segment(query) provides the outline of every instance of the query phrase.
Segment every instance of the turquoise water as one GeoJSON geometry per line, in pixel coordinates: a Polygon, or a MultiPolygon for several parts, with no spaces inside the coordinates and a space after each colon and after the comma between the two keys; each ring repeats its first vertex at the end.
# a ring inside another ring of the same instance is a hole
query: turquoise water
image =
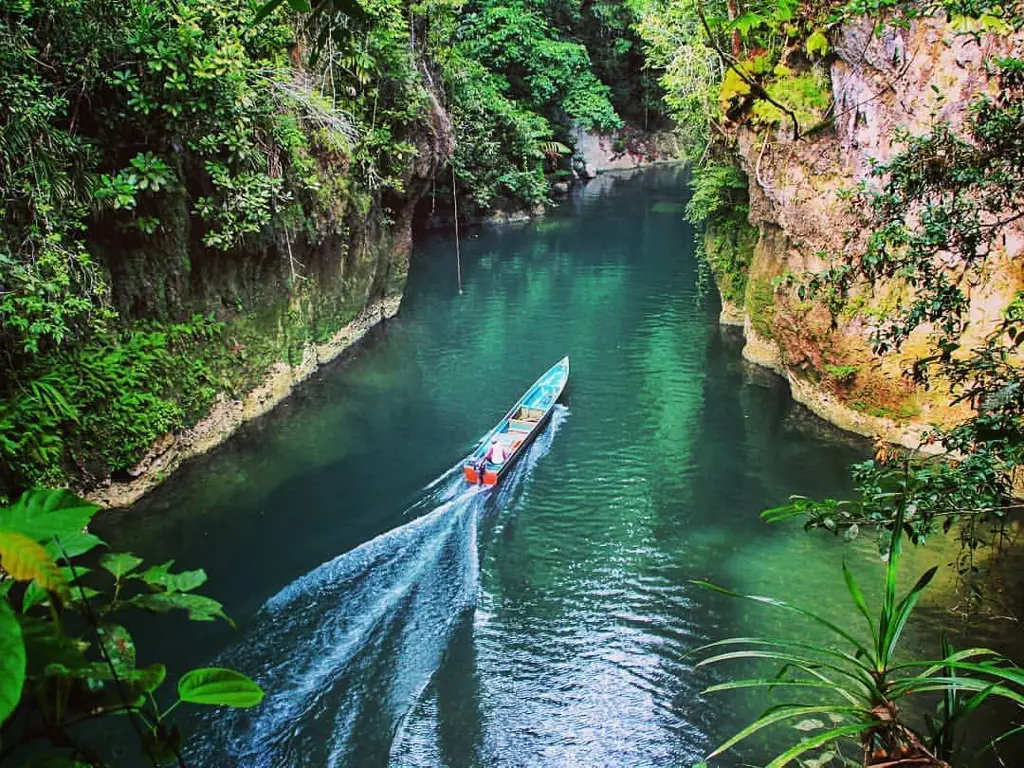
{"type": "MultiPolygon", "coordinates": [[[[700,695],[722,673],[695,667],[694,648],[732,634],[808,632],[767,610],[738,603],[689,583],[695,578],[792,600],[852,623],[839,566],[845,557],[873,596],[881,569],[873,541],[853,543],[760,523],[756,513],[795,494],[824,495],[847,491],[845,466],[867,455],[868,445],[832,430],[793,404],[780,380],[740,360],[740,341],[717,327],[717,300],[698,301],[692,230],[681,218],[686,195],[681,170],[661,168],[631,175],[601,176],[539,222],[463,233],[463,295],[457,292],[453,239],[449,234],[428,236],[417,247],[401,314],[344,361],[327,367],[289,401],[208,456],[193,462],[134,508],[106,516],[101,532],[115,546],[209,571],[208,593],[224,602],[239,630],[170,620],[140,630],[140,645],[178,669],[211,662],[235,666],[258,679],[270,693],[261,708],[237,716],[220,712],[192,722],[192,764],[207,766],[659,766],[692,764],[764,707],[765,701],[737,693],[700,695]],[[480,493],[461,484],[458,463],[538,375],[567,353],[571,358],[570,385],[548,429],[494,493],[480,493]]],[[[911,632],[909,647],[932,653],[948,596],[947,574],[911,632]]],[[[762,763],[792,735],[780,733],[723,761],[762,763]]],[[[948,546],[911,553],[906,576],[951,559],[948,546]]],[[[979,630],[980,640],[1000,640],[1002,629],[979,630]]]]}

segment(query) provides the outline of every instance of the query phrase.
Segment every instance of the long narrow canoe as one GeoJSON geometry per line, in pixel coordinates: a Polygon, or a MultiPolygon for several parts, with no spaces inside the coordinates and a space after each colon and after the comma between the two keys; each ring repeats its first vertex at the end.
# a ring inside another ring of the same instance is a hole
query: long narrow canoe
{"type": "Polygon", "coordinates": [[[569,371],[569,357],[564,357],[536,381],[481,443],[479,447],[464,461],[463,468],[465,478],[470,484],[490,486],[496,485],[545,426],[567,382],[569,371]],[[492,462],[492,446],[496,442],[504,448],[505,460],[499,463],[492,462]]]}

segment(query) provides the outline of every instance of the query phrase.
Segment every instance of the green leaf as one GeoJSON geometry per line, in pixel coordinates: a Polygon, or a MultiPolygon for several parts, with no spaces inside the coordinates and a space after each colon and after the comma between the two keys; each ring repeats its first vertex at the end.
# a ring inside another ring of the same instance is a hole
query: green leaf
{"type": "Polygon", "coordinates": [[[44,546],[48,553],[57,561],[63,560],[65,555],[70,559],[81,555],[104,543],[98,536],[82,531],[76,533],[61,535],[58,539],[50,541],[44,546]]]}
{"type": "Polygon", "coordinates": [[[22,603],[22,612],[27,613],[30,609],[36,605],[44,603],[48,598],[48,594],[36,581],[32,581],[25,590],[22,603]]]}
{"type": "Polygon", "coordinates": [[[61,490],[37,489],[25,492],[12,507],[0,509],[0,527],[20,533],[39,542],[45,542],[54,536],[69,537],[81,533],[88,524],[99,507],[83,500],[68,491],[61,490]]]}
{"type": "Polygon", "coordinates": [[[880,652],[879,661],[887,666],[893,656],[903,630],[919,598],[921,592],[930,582],[937,571],[937,566],[934,566],[923,574],[915,585],[897,607],[894,615],[888,625],[880,652]]]}
{"type": "Polygon", "coordinates": [[[255,16],[252,23],[254,25],[258,24],[284,4],[284,0],[271,0],[260,7],[255,16]]]}
{"type": "Polygon", "coordinates": [[[63,596],[67,594],[67,584],[55,561],[37,541],[21,533],[11,530],[0,530],[0,563],[11,577],[19,581],[35,581],[43,589],[63,596]]]}
{"type": "Polygon", "coordinates": [[[799,755],[845,736],[850,736],[863,732],[868,726],[864,724],[839,727],[814,736],[799,743],[774,759],[768,764],[767,768],[781,768],[789,763],[799,755]]]}
{"type": "Polygon", "coordinates": [[[198,621],[210,621],[220,618],[234,625],[223,610],[223,606],[217,601],[204,596],[185,593],[170,593],[158,592],[158,593],[139,595],[129,600],[130,604],[148,611],[163,613],[178,609],[187,611],[190,619],[198,621]]]}
{"type": "Polygon", "coordinates": [[[806,51],[809,56],[823,56],[827,54],[829,49],[829,44],[828,39],[824,33],[818,28],[809,36],[806,42],[806,51]]]}
{"type": "Polygon", "coordinates": [[[123,626],[111,624],[104,624],[96,628],[103,649],[119,673],[123,670],[134,670],[136,661],[136,652],[134,642],[129,632],[123,626]]]}
{"type": "Polygon", "coordinates": [[[6,601],[0,601],[0,725],[4,722],[16,708],[20,700],[26,674],[26,650],[20,626],[12,609],[6,601]]]}
{"type": "Polygon", "coordinates": [[[762,15],[752,12],[746,12],[738,17],[730,24],[730,28],[738,30],[743,37],[747,38],[752,30],[768,24],[768,19],[762,15]]]}
{"type": "Polygon", "coordinates": [[[163,587],[168,593],[181,592],[187,592],[200,586],[207,581],[207,577],[204,571],[200,569],[173,574],[168,571],[175,561],[171,560],[160,565],[149,568],[138,577],[151,586],[163,587]]]}
{"type": "Polygon", "coordinates": [[[248,677],[236,671],[222,668],[203,668],[190,671],[181,678],[178,685],[179,696],[182,701],[190,703],[241,708],[250,708],[260,703],[264,696],[263,690],[248,677]]]}
{"type": "Polygon", "coordinates": [[[143,563],[143,559],[135,556],[130,553],[109,553],[102,556],[99,560],[100,566],[110,572],[116,579],[120,579],[143,563]]]}
{"type": "Polygon", "coordinates": [[[876,628],[871,618],[870,613],[862,592],[857,584],[853,575],[844,561],[842,568],[845,581],[849,592],[856,606],[866,620],[877,650],[878,640],[876,628]]]}

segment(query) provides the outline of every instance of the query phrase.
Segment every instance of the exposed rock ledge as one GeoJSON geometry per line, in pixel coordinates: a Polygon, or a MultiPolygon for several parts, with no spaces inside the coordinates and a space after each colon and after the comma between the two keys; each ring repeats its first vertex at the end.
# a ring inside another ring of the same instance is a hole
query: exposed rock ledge
{"type": "Polygon", "coordinates": [[[792,398],[807,408],[817,416],[842,429],[868,438],[881,438],[887,442],[911,449],[919,449],[927,453],[936,453],[939,449],[922,444],[931,427],[918,423],[902,423],[894,420],[861,413],[840,402],[833,394],[796,375],[785,366],[781,350],[778,344],[759,335],[747,317],[744,324],[745,345],[741,353],[746,360],[771,370],[787,380],[792,398]]]}
{"type": "Polygon", "coordinates": [[[742,306],[728,301],[723,298],[721,301],[721,309],[719,319],[719,324],[721,325],[745,327],[746,323],[746,314],[742,306]]]}
{"type": "Polygon", "coordinates": [[[127,481],[112,481],[87,493],[90,500],[105,507],[121,507],[130,505],[158,485],[182,463],[188,459],[205,453],[226,441],[241,425],[266,413],[287,397],[299,383],[310,377],[320,366],[334,359],[361,339],[374,326],[397,313],[402,297],[392,296],[372,304],[357,318],[346,325],[323,344],[312,343],[305,346],[302,361],[295,367],[280,361],[269,370],[263,383],[241,399],[233,400],[223,395],[216,401],[210,413],[190,429],[165,435],[130,472],[132,479],[127,481]]]}

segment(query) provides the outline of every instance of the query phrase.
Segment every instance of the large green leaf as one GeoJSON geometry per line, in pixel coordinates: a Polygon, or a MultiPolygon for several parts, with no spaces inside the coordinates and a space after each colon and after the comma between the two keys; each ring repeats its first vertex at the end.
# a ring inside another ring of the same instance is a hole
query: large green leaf
{"type": "Polygon", "coordinates": [[[821,29],[817,29],[807,38],[806,45],[806,51],[809,56],[824,56],[828,53],[829,47],[828,39],[821,29]]]}
{"type": "Polygon", "coordinates": [[[117,579],[119,579],[126,575],[142,564],[143,559],[135,556],[130,553],[109,553],[102,556],[99,561],[100,566],[107,570],[117,579]]]}
{"type": "Polygon", "coordinates": [[[0,600],[0,725],[4,722],[17,707],[26,675],[26,653],[20,625],[10,605],[4,600],[0,600]]]}
{"type": "Polygon", "coordinates": [[[45,542],[54,536],[69,537],[80,533],[88,524],[99,507],[83,500],[66,490],[35,489],[25,492],[12,507],[0,509],[0,527],[18,532],[40,542],[45,542]]]}
{"type": "Polygon", "coordinates": [[[880,649],[880,661],[886,664],[892,659],[904,628],[919,598],[921,592],[931,581],[937,571],[937,566],[933,566],[921,576],[917,583],[898,605],[890,621],[880,649]]]}
{"type": "Polygon", "coordinates": [[[79,556],[104,543],[98,536],[82,531],[74,533],[62,535],[58,538],[50,541],[45,545],[46,550],[54,559],[58,561],[79,556]]]}
{"type": "Polygon", "coordinates": [[[182,701],[198,704],[226,706],[237,708],[248,708],[259,704],[265,695],[262,689],[248,677],[236,671],[222,668],[203,668],[190,671],[181,678],[178,685],[178,693],[182,701]]]}

